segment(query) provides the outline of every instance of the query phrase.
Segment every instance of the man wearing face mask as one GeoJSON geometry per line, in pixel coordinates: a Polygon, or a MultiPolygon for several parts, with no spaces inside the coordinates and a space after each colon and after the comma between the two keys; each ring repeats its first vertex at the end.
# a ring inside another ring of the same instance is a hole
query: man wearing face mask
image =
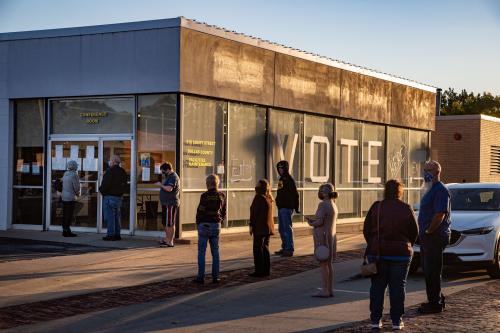
{"type": "Polygon", "coordinates": [[[445,306],[445,302],[444,297],[441,292],[441,278],[443,263],[443,252],[446,246],[449,244],[451,232],[450,227],[451,222],[450,217],[451,206],[450,199],[450,193],[444,184],[440,181],[441,167],[439,163],[435,161],[429,161],[425,163],[424,172],[424,179],[426,184],[430,184],[429,189],[422,197],[418,219],[419,227],[419,235],[421,250],[422,267],[425,277],[428,302],[422,304],[419,308],[419,312],[424,313],[435,313],[442,312],[445,306]]]}
{"type": "Polygon", "coordinates": [[[126,192],[128,187],[126,171],[120,166],[121,160],[119,156],[113,155],[108,163],[109,167],[107,171],[105,172],[99,191],[103,197],[103,213],[104,219],[107,225],[107,235],[102,239],[106,241],[116,241],[121,240],[120,232],[121,230],[121,215],[122,195],[126,192]]]}
{"type": "Polygon", "coordinates": [[[296,186],[295,181],[289,172],[289,163],[284,160],[277,163],[277,170],[280,176],[278,183],[276,202],[278,209],[279,231],[282,242],[282,249],[275,252],[275,253],[285,257],[289,257],[293,256],[294,248],[292,222],[293,209],[299,214],[299,195],[296,186]]]}
{"type": "Polygon", "coordinates": [[[165,231],[166,237],[160,241],[160,246],[174,247],[174,243],[175,225],[180,201],[179,192],[179,177],[173,170],[171,163],[168,162],[161,165],[160,169],[165,178],[163,183],[157,182],[156,185],[160,187],[160,199],[162,206],[162,223],[165,227],[165,231]]]}

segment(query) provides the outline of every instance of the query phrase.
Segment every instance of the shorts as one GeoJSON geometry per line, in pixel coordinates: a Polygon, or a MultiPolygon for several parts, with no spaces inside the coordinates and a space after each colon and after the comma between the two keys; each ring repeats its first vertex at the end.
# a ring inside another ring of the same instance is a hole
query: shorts
{"type": "Polygon", "coordinates": [[[179,207],[174,205],[162,205],[162,222],[163,226],[170,227],[176,226],[175,225],[176,221],[179,207]]]}

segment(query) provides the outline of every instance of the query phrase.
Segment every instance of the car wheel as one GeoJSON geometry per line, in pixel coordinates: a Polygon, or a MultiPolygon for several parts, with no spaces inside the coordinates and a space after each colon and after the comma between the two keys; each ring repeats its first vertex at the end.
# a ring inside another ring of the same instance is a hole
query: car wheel
{"type": "Polygon", "coordinates": [[[496,279],[500,278],[500,237],[497,241],[496,246],[494,261],[493,265],[489,266],[487,270],[491,278],[495,278],[496,279]]]}
{"type": "Polygon", "coordinates": [[[416,256],[414,255],[411,261],[409,269],[409,273],[411,274],[415,274],[418,270],[420,266],[420,260],[419,256],[416,256]]]}

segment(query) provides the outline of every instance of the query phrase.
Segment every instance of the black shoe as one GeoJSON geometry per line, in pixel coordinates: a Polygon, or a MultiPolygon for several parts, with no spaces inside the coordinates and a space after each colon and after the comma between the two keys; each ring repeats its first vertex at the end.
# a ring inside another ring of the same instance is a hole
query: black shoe
{"type": "Polygon", "coordinates": [[[220,283],[221,279],[219,278],[213,278],[212,280],[212,284],[216,284],[220,283]]]}
{"type": "Polygon", "coordinates": [[[112,241],[121,241],[122,239],[120,235],[112,237],[112,241]]]}
{"type": "Polygon", "coordinates": [[[283,251],[281,255],[283,257],[291,257],[293,256],[293,252],[291,251],[283,251]]]}
{"type": "Polygon", "coordinates": [[[204,284],[204,279],[195,278],[193,281],[195,283],[200,284],[204,284]]]}
{"type": "Polygon", "coordinates": [[[440,303],[443,310],[445,309],[446,305],[445,300],[445,296],[443,295],[441,295],[440,303]]]}
{"type": "Polygon", "coordinates": [[[74,237],[78,236],[76,234],[71,232],[72,231],[63,231],[63,237],[74,237]]]}
{"type": "Polygon", "coordinates": [[[104,236],[106,237],[102,237],[102,240],[106,241],[110,241],[114,240],[114,237],[112,236],[104,236]]]}
{"type": "Polygon", "coordinates": [[[418,309],[418,312],[422,314],[428,314],[441,313],[443,310],[443,308],[441,304],[439,304],[423,303],[423,305],[422,303],[418,309]]]}
{"type": "Polygon", "coordinates": [[[282,255],[284,251],[285,250],[281,249],[280,250],[273,252],[277,255],[282,255]]]}

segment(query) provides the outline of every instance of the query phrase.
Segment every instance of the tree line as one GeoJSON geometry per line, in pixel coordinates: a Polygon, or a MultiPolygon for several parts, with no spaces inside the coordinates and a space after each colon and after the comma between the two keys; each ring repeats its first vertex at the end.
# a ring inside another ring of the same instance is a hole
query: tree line
{"type": "Polygon", "coordinates": [[[467,92],[465,89],[458,93],[452,88],[448,88],[448,90],[442,92],[441,101],[441,115],[456,115],[479,114],[489,115],[491,116],[500,117],[500,96],[494,96],[490,93],[477,94],[477,95],[472,92],[467,92]]]}

